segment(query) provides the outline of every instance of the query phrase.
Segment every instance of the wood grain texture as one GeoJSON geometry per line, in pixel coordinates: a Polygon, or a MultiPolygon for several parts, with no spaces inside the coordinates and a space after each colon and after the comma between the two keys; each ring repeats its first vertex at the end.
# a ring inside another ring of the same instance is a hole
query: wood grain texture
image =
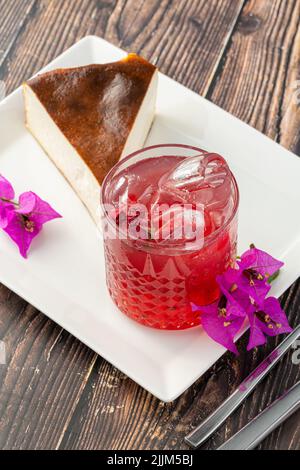
{"type": "Polygon", "coordinates": [[[145,2],[131,1],[118,2],[110,18],[104,37],[110,41],[129,51],[136,51],[157,65],[161,71],[201,94],[205,94],[210,84],[244,3],[244,1],[238,0],[231,1],[225,0],[210,1],[200,0],[178,1],[162,0],[152,0],[145,2]]]}
{"type": "Polygon", "coordinates": [[[129,51],[138,52],[159,66],[162,71],[200,93],[205,93],[212,79],[216,67],[222,55],[245,0],[215,0],[208,2],[204,0],[175,1],[165,0],[147,0],[147,2],[132,0],[112,2],[105,2],[90,0],[70,0],[66,2],[37,0],[26,22],[26,26],[16,39],[9,56],[0,71],[0,78],[6,82],[7,90],[10,91],[60,53],[82,37],[88,34],[96,34],[129,51]]]}
{"type": "MultiPolygon", "coordinates": [[[[137,0],[25,0],[0,0],[0,77],[10,91],[76,41],[87,34],[96,34],[129,51],[136,51],[158,65],[163,72],[223,107],[292,150],[300,152],[299,107],[295,100],[295,81],[299,79],[299,16],[300,0],[294,0],[137,0]]],[[[1,285],[0,290],[0,339],[5,340],[8,357],[7,366],[0,365],[0,448],[42,449],[46,448],[81,449],[186,449],[183,437],[228,396],[240,382],[280,340],[271,340],[265,347],[235,358],[229,353],[224,356],[180,398],[171,404],[164,404],[152,396],[91,351],[17,296],[1,285]]],[[[203,448],[215,448],[299,378],[300,368],[291,362],[292,350],[239,410],[214,436],[203,448]]],[[[269,437],[260,447],[264,449],[300,449],[299,412],[269,437]]],[[[281,299],[293,325],[300,322],[300,286],[299,281],[281,299]]]]}
{"type": "MultiPolygon", "coordinates": [[[[299,0],[283,0],[268,1],[251,0],[245,7],[241,16],[236,32],[232,35],[230,48],[228,50],[214,85],[208,96],[214,102],[275,140],[281,143],[281,133],[282,119],[293,97],[292,87],[299,61],[299,44],[300,4],[299,0]]],[[[293,106],[289,113],[289,130],[285,119],[285,132],[284,142],[288,147],[297,134],[297,126],[295,122],[299,122],[299,107],[293,106]]]]}
{"type": "Polygon", "coordinates": [[[17,0],[13,2],[9,2],[5,0],[0,0],[0,29],[1,33],[0,54],[0,67],[9,55],[12,47],[18,36],[25,26],[26,22],[35,3],[35,0],[28,0],[25,5],[23,0],[17,0]]]}
{"type": "Polygon", "coordinates": [[[49,448],[56,448],[59,443],[75,409],[76,405],[88,379],[90,371],[96,359],[96,355],[90,350],[35,309],[3,286],[0,286],[0,338],[5,342],[7,358],[7,365],[0,365],[0,449],[49,448]]]}

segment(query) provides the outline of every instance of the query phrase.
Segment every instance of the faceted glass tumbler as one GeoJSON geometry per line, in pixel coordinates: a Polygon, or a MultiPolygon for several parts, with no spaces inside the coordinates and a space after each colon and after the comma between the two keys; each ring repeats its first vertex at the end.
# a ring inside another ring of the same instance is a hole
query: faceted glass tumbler
{"type": "Polygon", "coordinates": [[[160,329],[176,330],[193,327],[201,323],[201,317],[198,312],[193,311],[192,304],[207,305],[215,301],[219,295],[219,289],[215,277],[226,270],[236,257],[237,231],[237,214],[239,199],[238,187],[232,174],[232,187],[234,203],[229,217],[225,224],[214,232],[204,238],[201,248],[196,249],[187,242],[175,246],[152,244],[147,240],[138,240],[123,239],[117,236],[113,238],[104,236],[111,222],[105,209],[106,204],[110,204],[108,186],[114,177],[114,185],[118,176],[128,166],[143,159],[167,155],[189,157],[205,151],[191,146],[175,144],[163,145],[150,147],[140,150],[119,161],[106,176],[102,186],[101,199],[107,286],[112,299],[121,311],[129,317],[144,325],[160,329]]]}

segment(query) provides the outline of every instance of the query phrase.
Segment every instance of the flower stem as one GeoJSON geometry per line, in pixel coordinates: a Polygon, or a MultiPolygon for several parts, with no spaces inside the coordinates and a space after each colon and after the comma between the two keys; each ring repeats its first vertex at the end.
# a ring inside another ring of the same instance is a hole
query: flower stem
{"type": "Polygon", "coordinates": [[[10,203],[17,207],[20,205],[16,202],[2,197],[0,199],[1,200],[4,202],[10,203]]]}
{"type": "Polygon", "coordinates": [[[267,282],[270,284],[279,276],[280,270],[277,271],[271,276],[267,279],[267,282]]]}

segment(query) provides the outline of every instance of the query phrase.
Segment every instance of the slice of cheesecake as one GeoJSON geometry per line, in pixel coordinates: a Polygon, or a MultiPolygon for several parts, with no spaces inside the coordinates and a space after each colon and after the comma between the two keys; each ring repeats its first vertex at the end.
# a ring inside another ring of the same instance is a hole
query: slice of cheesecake
{"type": "Polygon", "coordinates": [[[143,146],[154,116],[157,84],[157,68],[135,54],[129,54],[124,60],[107,64],[96,64],[75,68],[54,70],[37,76],[25,83],[23,87],[25,103],[26,126],[66,178],[88,209],[95,221],[99,222],[99,208],[100,186],[106,174],[119,159],[143,146]]]}

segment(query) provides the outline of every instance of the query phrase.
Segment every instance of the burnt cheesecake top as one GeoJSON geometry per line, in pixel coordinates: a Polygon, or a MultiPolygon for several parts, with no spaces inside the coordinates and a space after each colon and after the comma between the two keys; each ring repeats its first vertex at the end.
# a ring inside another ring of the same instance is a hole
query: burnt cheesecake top
{"type": "Polygon", "coordinates": [[[33,91],[61,131],[86,163],[97,179],[101,183],[107,172],[119,159],[140,107],[145,96],[156,68],[151,64],[135,54],[129,54],[126,58],[117,62],[105,64],[96,64],[74,68],[54,70],[37,76],[26,83],[33,91]]]}

